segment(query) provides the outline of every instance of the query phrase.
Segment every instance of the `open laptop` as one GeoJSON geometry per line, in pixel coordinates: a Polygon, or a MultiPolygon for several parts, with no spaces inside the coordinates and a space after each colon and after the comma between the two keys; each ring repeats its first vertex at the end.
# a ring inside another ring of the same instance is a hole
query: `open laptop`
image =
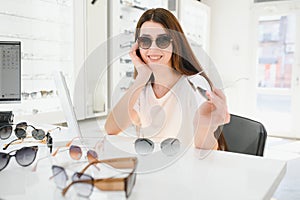
{"type": "Polygon", "coordinates": [[[77,137],[82,135],[81,134],[80,128],[78,124],[76,116],[72,102],[70,95],[69,89],[68,89],[65,78],[62,72],[61,71],[58,71],[54,72],[54,78],[58,94],[58,96],[59,96],[62,108],[68,127],[68,133],[72,135],[73,137],[77,137]]]}

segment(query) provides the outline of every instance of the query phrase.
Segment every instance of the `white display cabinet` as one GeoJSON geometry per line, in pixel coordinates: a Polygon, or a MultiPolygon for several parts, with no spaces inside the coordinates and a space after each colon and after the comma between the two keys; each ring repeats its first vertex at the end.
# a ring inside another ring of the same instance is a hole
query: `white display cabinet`
{"type": "Polygon", "coordinates": [[[60,70],[64,73],[73,101],[78,119],[84,119],[94,117],[102,116],[107,114],[107,47],[106,43],[107,37],[107,0],[97,0],[93,6],[89,0],[80,1],[66,0],[0,0],[0,26],[6,28],[0,30],[0,41],[21,41],[22,61],[22,99],[21,103],[0,105],[0,110],[12,110],[15,115],[15,122],[22,120],[29,120],[38,123],[61,123],[65,121],[57,94],[53,76],[53,71],[60,70]]]}
{"type": "Polygon", "coordinates": [[[189,40],[192,47],[200,47],[208,54],[209,54],[210,34],[210,8],[206,5],[197,0],[180,0],[179,3],[179,20],[186,35],[189,40]]]}
{"type": "Polygon", "coordinates": [[[98,0],[93,4],[89,1],[74,1],[74,13],[77,13],[74,16],[74,50],[75,72],[76,76],[74,88],[73,98],[76,114],[78,119],[84,119],[97,117],[107,115],[108,82],[107,47],[107,17],[108,13],[107,0],[98,0]]]}

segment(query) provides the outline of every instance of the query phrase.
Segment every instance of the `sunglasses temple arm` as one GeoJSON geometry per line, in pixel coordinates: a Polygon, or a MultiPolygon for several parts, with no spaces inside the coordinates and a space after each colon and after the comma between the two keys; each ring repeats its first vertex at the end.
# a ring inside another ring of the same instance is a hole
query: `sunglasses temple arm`
{"type": "Polygon", "coordinates": [[[49,133],[50,133],[56,130],[57,128],[60,132],[61,131],[61,127],[58,127],[51,129],[46,132],[49,133]]]}
{"type": "Polygon", "coordinates": [[[4,145],[3,150],[5,150],[13,143],[21,139],[15,139],[13,140],[7,144],[4,145]]]}
{"type": "MultiPolygon", "coordinates": [[[[65,147],[69,147],[75,139],[79,138],[77,137],[74,138],[65,145],[65,147]]],[[[52,156],[56,156],[56,155],[58,152],[60,148],[63,148],[61,147],[57,147],[57,149],[55,151],[52,155],[52,156]]]]}
{"type": "Polygon", "coordinates": [[[44,157],[43,157],[39,159],[38,159],[36,163],[32,169],[33,173],[34,172],[37,170],[37,166],[40,161],[49,157],[50,156],[46,156],[44,157]]]}
{"type": "Polygon", "coordinates": [[[65,187],[62,191],[62,195],[65,196],[65,195],[69,189],[73,184],[80,183],[84,183],[93,185],[93,180],[79,180],[71,182],[67,187],[65,187]]]}

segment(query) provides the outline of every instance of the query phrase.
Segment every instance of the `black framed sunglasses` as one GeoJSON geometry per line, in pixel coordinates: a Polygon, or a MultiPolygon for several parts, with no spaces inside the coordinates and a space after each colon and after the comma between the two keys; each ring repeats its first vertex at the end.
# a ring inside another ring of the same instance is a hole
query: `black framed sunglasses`
{"type": "MultiPolygon", "coordinates": [[[[27,136],[26,132],[27,126],[33,127],[35,129],[33,130],[32,131],[32,137],[35,139],[40,141],[40,142],[45,144],[46,143],[50,151],[50,153],[52,153],[53,145],[53,139],[50,133],[57,129],[60,130],[62,129],[59,127],[57,127],[47,131],[47,134],[45,134],[45,131],[41,129],[37,129],[31,125],[29,125],[25,124],[27,125],[21,128],[20,127],[15,129],[15,133],[17,137],[17,139],[15,139],[4,145],[3,150],[6,150],[9,146],[13,144],[17,144],[22,143],[27,136]]],[[[31,142],[33,141],[29,141],[27,142],[31,142]]]]}
{"type": "Polygon", "coordinates": [[[21,128],[26,129],[27,127],[27,123],[25,122],[20,122],[22,123],[14,124],[7,124],[0,127],[0,139],[4,140],[9,138],[11,136],[13,129],[13,125],[16,125],[16,129],[19,128],[21,128]]]}
{"type": "MultiPolygon", "coordinates": [[[[181,143],[180,142],[177,138],[165,138],[160,144],[160,148],[163,153],[167,156],[173,156],[177,154],[180,150],[181,143]]],[[[142,137],[135,140],[134,144],[136,153],[140,154],[141,155],[146,155],[151,153],[154,151],[155,143],[151,140],[147,138],[142,137]]],[[[138,126],[136,127],[137,135],[140,136],[140,127],[138,126]]]]}
{"type": "Polygon", "coordinates": [[[136,179],[136,175],[135,171],[137,166],[137,157],[128,157],[126,158],[118,158],[103,160],[95,160],[87,165],[81,172],[77,172],[73,174],[71,183],[67,185],[68,176],[64,168],[60,166],[54,165],[52,167],[53,176],[49,178],[54,178],[54,182],[55,182],[58,188],[62,189],[63,196],[65,195],[71,186],[74,186],[78,195],[81,196],[88,197],[92,194],[94,186],[100,190],[107,191],[125,191],[126,198],[129,197],[135,184],[136,179]],[[130,169],[128,176],[120,178],[114,177],[103,178],[99,179],[95,179],[89,175],[83,173],[90,167],[99,163],[106,164],[116,169],[130,169]]]}
{"type": "MultiPolygon", "coordinates": [[[[155,40],[155,45],[161,49],[166,49],[171,44],[172,40],[172,38],[168,35],[159,35],[155,40]]],[[[152,38],[145,36],[141,36],[137,38],[138,46],[143,49],[149,49],[151,47],[153,40],[152,38]]]]}
{"type": "Polygon", "coordinates": [[[31,165],[34,161],[35,160],[38,149],[38,146],[33,146],[29,147],[22,147],[21,149],[10,151],[12,152],[6,153],[0,152],[0,171],[4,169],[8,164],[10,160],[11,157],[15,157],[15,158],[17,162],[20,166],[25,167],[31,165]],[[15,154],[11,154],[14,152],[15,152],[15,154]]]}

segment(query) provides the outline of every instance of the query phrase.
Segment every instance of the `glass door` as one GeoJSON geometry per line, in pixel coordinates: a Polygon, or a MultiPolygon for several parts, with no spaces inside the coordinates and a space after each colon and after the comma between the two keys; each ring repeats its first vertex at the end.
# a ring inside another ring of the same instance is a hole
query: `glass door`
{"type": "Polygon", "coordinates": [[[256,37],[255,41],[256,51],[255,59],[256,67],[255,73],[256,81],[256,115],[264,124],[268,131],[269,135],[293,138],[297,137],[300,138],[300,130],[297,126],[300,110],[299,103],[300,105],[299,68],[299,38],[300,34],[299,30],[300,22],[299,12],[300,8],[299,3],[281,3],[270,3],[258,5],[255,9],[255,23],[256,37]]]}

